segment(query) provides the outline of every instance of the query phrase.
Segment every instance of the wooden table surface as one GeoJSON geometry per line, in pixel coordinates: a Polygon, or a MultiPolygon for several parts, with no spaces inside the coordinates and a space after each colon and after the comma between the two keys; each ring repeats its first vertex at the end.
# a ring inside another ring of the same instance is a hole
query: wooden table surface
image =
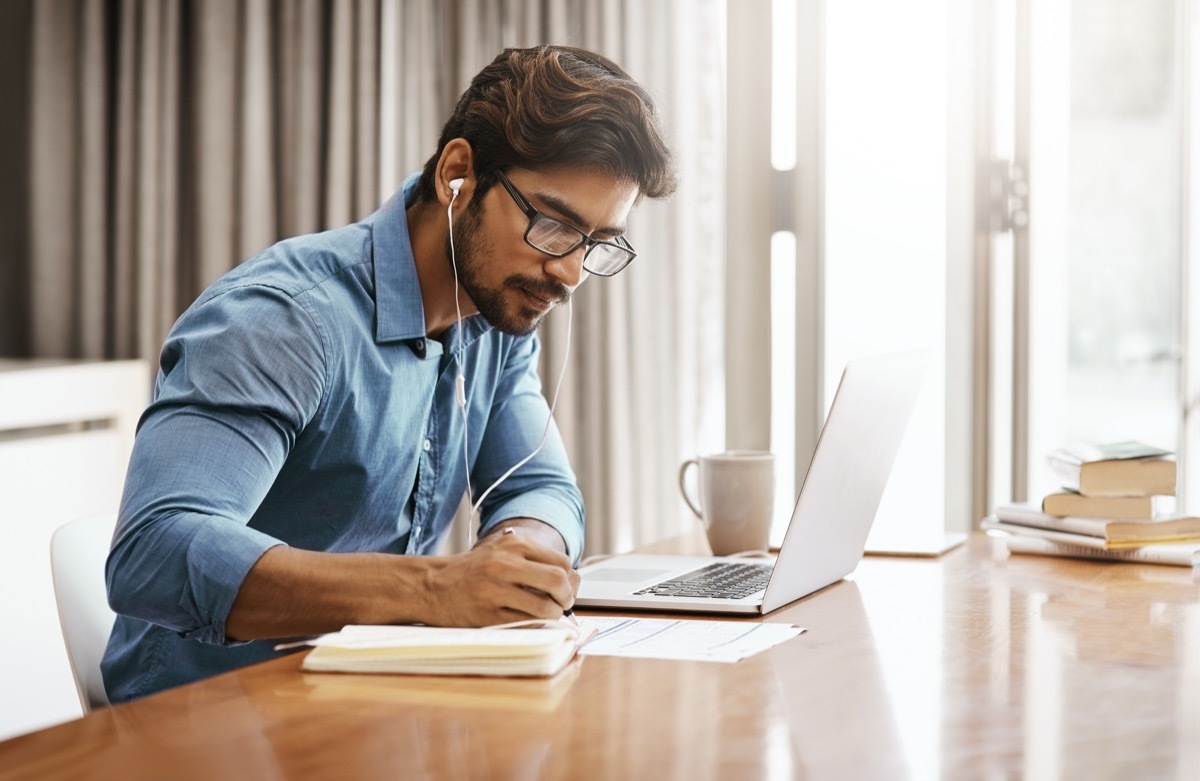
{"type": "Polygon", "coordinates": [[[764,618],[806,626],[806,634],[757,656],[733,665],[598,657],[578,658],[561,675],[547,680],[303,674],[297,654],[92,714],[83,719],[0,743],[0,779],[401,779],[405,778],[738,779],[768,778],[855,779],[1200,779],[1200,593],[1192,569],[1005,555],[994,541],[975,534],[968,544],[937,559],[866,558],[851,578],[764,618]]]}

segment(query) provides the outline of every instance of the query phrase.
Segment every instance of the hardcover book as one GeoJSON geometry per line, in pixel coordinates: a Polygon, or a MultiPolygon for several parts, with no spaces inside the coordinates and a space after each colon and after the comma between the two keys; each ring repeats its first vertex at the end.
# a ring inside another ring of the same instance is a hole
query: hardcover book
{"type": "Polygon", "coordinates": [[[1090,496],[1071,491],[1048,494],[1042,501],[1042,513],[1053,516],[1074,516],[1120,520],[1149,520],[1166,515],[1175,509],[1175,500],[1174,496],[1150,495],[1128,496],[1090,496]]]}
{"type": "Polygon", "coordinates": [[[1078,445],[1055,450],[1048,457],[1049,467],[1065,487],[1088,496],[1174,495],[1176,491],[1176,464],[1170,452],[1135,441],[1126,441],[1100,445],[1078,445]]]}
{"type": "Polygon", "coordinates": [[[983,529],[994,528],[1012,533],[1046,537],[1064,542],[1100,548],[1129,548],[1155,543],[1183,543],[1200,542],[1200,517],[1174,516],[1161,519],[1142,521],[1121,521],[1097,518],[1051,516],[1041,512],[1033,505],[1015,504],[996,507],[994,516],[984,521],[983,529]]]}

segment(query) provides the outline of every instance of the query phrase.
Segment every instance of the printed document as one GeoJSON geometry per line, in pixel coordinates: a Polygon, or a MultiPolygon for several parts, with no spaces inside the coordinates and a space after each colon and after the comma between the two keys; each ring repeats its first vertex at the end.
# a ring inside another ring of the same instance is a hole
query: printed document
{"type": "Polygon", "coordinates": [[[697,661],[737,662],[801,634],[806,629],[789,624],[731,621],[580,616],[579,621],[583,627],[596,629],[596,635],[578,651],[582,655],[600,655],[697,661]]]}

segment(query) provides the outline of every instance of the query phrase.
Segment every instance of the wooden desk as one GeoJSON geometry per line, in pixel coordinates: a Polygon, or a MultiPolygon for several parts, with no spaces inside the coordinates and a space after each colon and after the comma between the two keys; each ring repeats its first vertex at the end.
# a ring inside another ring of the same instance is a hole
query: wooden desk
{"type": "Polygon", "coordinates": [[[850,579],[769,616],[766,620],[796,622],[809,631],[774,650],[734,665],[606,658],[581,658],[552,681],[318,675],[301,673],[295,655],[211,679],[0,744],[0,779],[277,779],[516,778],[628,779],[805,778],[821,779],[1200,778],[1200,597],[1191,569],[1022,557],[1007,558],[991,541],[977,535],[965,546],[935,560],[867,558],[850,579]]]}

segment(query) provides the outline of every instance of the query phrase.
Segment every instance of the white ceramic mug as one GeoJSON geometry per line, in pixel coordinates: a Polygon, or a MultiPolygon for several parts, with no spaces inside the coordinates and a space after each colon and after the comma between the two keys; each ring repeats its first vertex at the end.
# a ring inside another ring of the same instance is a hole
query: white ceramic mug
{"type": "Polygon", "coordinates": [[[680,489],[685,501],[705,526],[710,546],[715,555],[725,555],[753,550],[767,550],[774,509],[775,478],[773,453],[759,451],[726,451],[687,460],[681,466],[679,474],[680,489]],[[698,502],[689,491],[686,477],[691,466],[698,466],[698,502]]]}

